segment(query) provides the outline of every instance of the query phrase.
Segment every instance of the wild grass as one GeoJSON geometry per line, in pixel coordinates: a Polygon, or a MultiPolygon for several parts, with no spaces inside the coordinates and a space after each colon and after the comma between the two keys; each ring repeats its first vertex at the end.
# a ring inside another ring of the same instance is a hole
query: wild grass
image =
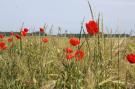
{"type": "MultiPolygon", "coordinates": [[[[46,43],[41,43],[39,37],[34,36],[32,37],[26,37],[22,39],[22,48],[20,51],[20,41],[15,38],[13,42],[15,46],[11,49],[6,50],[4,51],[0,51],[0,89],[134,89],[135,87],[135,66],[127,62],[125,58],[126,53],[134,52],[135,45],[133,43],[135,40],[135,38],[125,37],[100,37],[96,36],[91,38],[87,38],[87,42],[85,38],[81,38],[81,42],[84,42],[80,49],[83,49],[85,53],[85,58],[81,61],[75,61],[75,59],[69,60],[71,61],[66,60],[64,49],[64,48],[69,47],[73,48],[75,50],[79,48],[77,47],[72,47],[68,42],[68,38],[64,37],[48,37],[50,42],[46,43]]],[[[9,46],[12,44],[8,44],[9,46]]]]}
{"type": "MultiPolygon", "coordinates": [[[[0,51],[0,89],[135,89],[135,68],[134,64],[130,64],[125,57],[127,53],[131,53],[135,52],[135,37],[114,37],[110,36],[106,37],[103,35],[98,34],[95,36],[89,37],[88,38],[86,34],[85,37],[79,37],[81,43],[78,47],[74,47],[69,44],[69,38],[65,37],[60,37],[48,36],[50,42],[46,43],[42,43],[41,40],[42,36],[31,36],[23,37],[20,41],[13,37],[14,39],[12,43],[7,43],[9,48],[13,43],[13,47],[6,50],[0,51]],[[70,47],[75,50],[82,49],[85,53],[85,57],[80,61],[76,61],[75,59],[69,60],[66,59],[66,55],[64,51],[66,47],[70,47]]],[[[90,9],[92,20],[95,20],[91,6],[89,2],[88,2],[90,9]]],[[[80,34],[85,33],[83,26],[83,20],[82,23],[80,34]]],[[[101,23],[100,30],[103,34],[103,20],[101,23]]],[[[97,20],[97,21],[100,26],[100,13],[97,20]]],[[[52,26],[50,32],[50,34],[52,30],[52,26]]],[[[6,41],[6,39],[3,40],[6,41]]]]}

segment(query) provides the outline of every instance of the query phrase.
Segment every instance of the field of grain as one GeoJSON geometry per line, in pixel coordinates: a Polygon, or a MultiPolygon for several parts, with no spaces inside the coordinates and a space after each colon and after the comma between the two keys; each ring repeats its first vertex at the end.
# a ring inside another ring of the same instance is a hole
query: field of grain
{"type": "MultiPolygon", "coordinates": [[[[87,0],[91,16],[90,20],[86,22],[84,17],[81,23],[80,33],[76,35],[71,33],[69,34],[65,30],[65,34],[61,34],[61,27],[58,28],[58,35],[52,35],[53,28],[53,24],[49,30],[49,33],[46,32],[48,24],[42,27],[36,32],[32,32],[33,29],[24,28],[24,22],[19,32],[7,32],[0,33],[0,89],[135,89],[135,36],[125,36],[118,36],[112,34],[113,30],[108,30],[109,33],[105,34],[105,28],[103,22],[103,16],[99,13],[97,17],[94,14],[91,6],[88,0],[87,0]]],[[[27,13],[24,14],[27,15],[27,13]]],[[[39,15],[34,15],[37,16],[39,15]]]]}
{"type": "MultiPolygon", "coordinates": [[[[70,45],[69,42],[69,38],[63,37],[58,37],[48,36],[47,38],[49,39],[48,43],[45,43],[41,42],[41,38],[45,37],[43,36],[40,37],[36,36],[29,36],[21,38],[21,41],[16,39],[14,36],[12,44],[7,42],[9,48],[5,50],[1,50],[0,53],[0,89],[135,89],[135,68],[134,64],[129,63],[126,59],[126,54],[133,52],[135,52],[134,47],[135,49],[134,41],[135,43],[135,38],[131,37],[113,37],[95,36],[88,38],[89,37],[84,38],[80,38],[81,43],[80,45],[75,47],[70,45]],[[85,55],[83,59],[76,61],[74,57],[70,60],[66,60],[66,54],[64,50],[64,49],[68,47],[69,47],[73,49],[74,51],[79,49],[84,51],[85,55]],[[11,45],[15,45],[13,46],[11,48],[11,45]]],[[[2,40],[6,42],[7,37],[2,40]]]]}

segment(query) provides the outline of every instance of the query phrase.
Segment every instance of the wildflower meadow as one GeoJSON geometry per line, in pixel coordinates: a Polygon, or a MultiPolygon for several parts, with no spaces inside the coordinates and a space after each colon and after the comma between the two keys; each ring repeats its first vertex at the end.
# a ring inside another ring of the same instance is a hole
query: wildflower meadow
{"type": "Polygon", "coordinates": [[[102,19],[99,13],[98,19],[93,13],[92,8],[89,2],[88,2],[91,18],[87,21],[82,20],[81,28],[79,36],[71,35],[72,36],[49,35],[45,32],[48,30],[52,30],[47,28],[47,24],[44,26],[39,27],[37,36],[31,32],[31,28],[22,26],[18,31],[18,33],[10,31],[9,35],[4,34],[0,34],[0,89],[135,89],[135,48],[135,38],[131,36],[116,36],[118,37],[113,36],[110,28],[110,32],[107,36],[104,34],[104,30],[102,19]]]}

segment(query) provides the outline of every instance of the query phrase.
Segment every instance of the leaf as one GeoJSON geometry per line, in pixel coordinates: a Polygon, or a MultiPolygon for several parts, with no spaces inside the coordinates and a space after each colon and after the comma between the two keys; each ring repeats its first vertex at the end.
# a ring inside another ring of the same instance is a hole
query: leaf
{"type": "Polygon", "coordinates": [[[107,79],[102,81],[102,82],[99,83],[99,86],[101,86],[113,80],[115,77],[111,77],[107,79]]]}

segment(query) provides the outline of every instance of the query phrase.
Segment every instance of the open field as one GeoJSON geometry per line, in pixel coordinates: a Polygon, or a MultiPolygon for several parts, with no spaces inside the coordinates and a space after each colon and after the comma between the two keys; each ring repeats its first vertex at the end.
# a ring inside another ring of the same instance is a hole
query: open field
{"type": "MultiPolygon", "coordinates": [[[[9,43],[7,42],[8,49],[0,51],[0,89],[135,89],[135,68],[134,64],[129,63],[126,59],[126,54],[135,52],[135,38],[129,37],[105,37],[107,38],[102,37],[94,36],[90,38],[81,38],[80,40],[81,42],[79,46],[71,46],[69,43],[69,38],[63,37],[46,37],[50,40],[46,43],[41,42],[41,38],[43,38],[44,37],[32,36],[22,37],[21,41],[16,39],[17,38],[13,37],[13,42],[9,43]],[[78,50],[83,50],[85,54],[84,58],[78,61],[74,58],[73,57],[70,61],[66,59],[66,54],[64,50],[64,49],[68,47],[69,47],[73,49],[74,51],[80,49],[78,50]],[[14,45],[11,47],[12,43],[14,45]]],[[[2,40],[6,42],[7,37],[2,40]]]]}
{"type": "Polygon", "coordinates": [[[55,1],[47,0],[0,0],[0,10],[1,14],[0,19],[0,89],[135,89],[135,34],[134,27],[135,19],[133,10],[135,9],[135,0],[69,0],[53,0],[55,1]],[[129,31],[131,28],[131,32],[129,31]]]}

